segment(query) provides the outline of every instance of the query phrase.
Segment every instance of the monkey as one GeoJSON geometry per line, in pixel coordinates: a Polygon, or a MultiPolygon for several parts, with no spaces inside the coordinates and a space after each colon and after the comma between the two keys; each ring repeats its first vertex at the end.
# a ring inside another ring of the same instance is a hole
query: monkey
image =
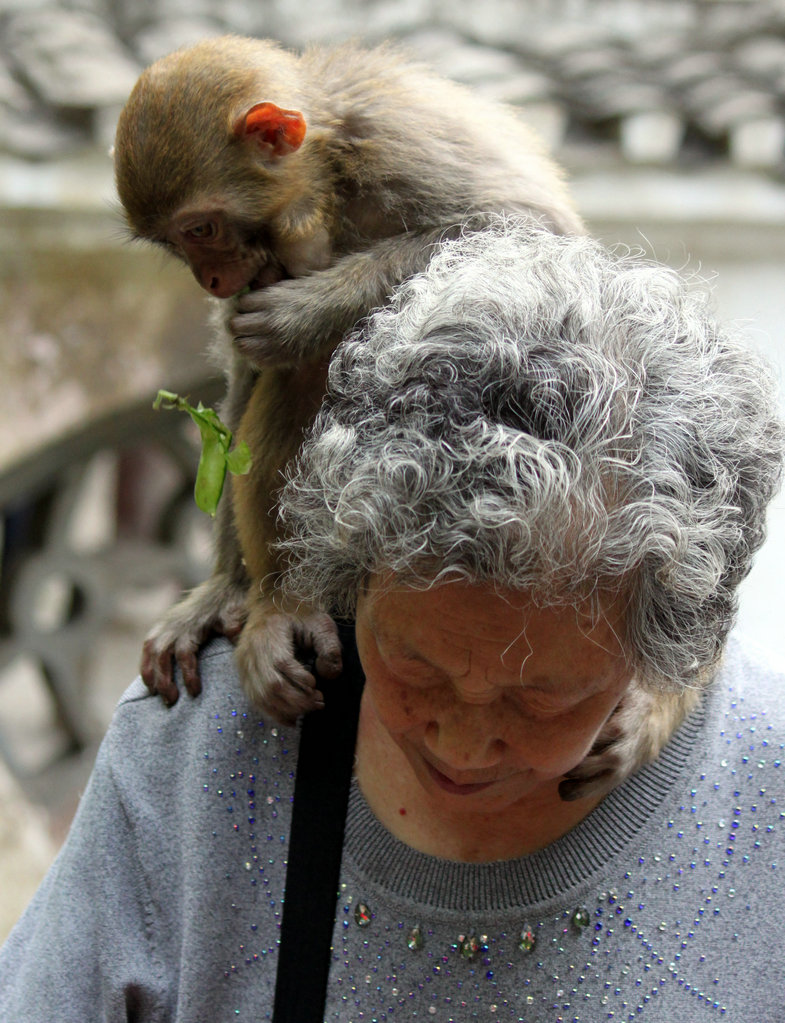
{"type": "MultiPolygon", "coordinates": [[[[248,443],[254,459],[249,475],[231,479],[231,497],[220,500],[215,536],[215,565],[212,575],[166,614],[144,641],[141,672],[146,685],[170,704],[179,697],[172,667],[178,663],[187,692],[200,693],[197,651],[212,632],[235,639],[237,663],[245,689],[256,706],[284,723],[323,704],[315,677],[336,677],[341,671],[341,647],[329,615],[311,608],[283,606],[273,594],[280,569],[276,559],[276,494],[284,465],[295,455],[324,394],[329,357],[341,338],[387,299],[396,286],[425,267],[435,246],[462,231],[481,229],[500,214],[528,218],[535,227],[561,233],[585,232],[560,170],[516,114],[409,60],[388,44],[368,49],[353,43],[311,47],[298,55],[269,40],[227,36],[205,40],[160,59],[143,72],[121,113],[114,146],[115,185],[132,236],[161,246],[188,265],[199,284],[221,308],[215,315],[227,354],[227,393],[221,412],[229,428],[248,443]],[[298,655],[304,650],[313,654],[310,666],[298,655]]],[[[568,798],[612,786],[652,754],[645,714],[635,722],[640,735],[622,745],[614,733],[584,775],[571,779],[568,798]]]]}

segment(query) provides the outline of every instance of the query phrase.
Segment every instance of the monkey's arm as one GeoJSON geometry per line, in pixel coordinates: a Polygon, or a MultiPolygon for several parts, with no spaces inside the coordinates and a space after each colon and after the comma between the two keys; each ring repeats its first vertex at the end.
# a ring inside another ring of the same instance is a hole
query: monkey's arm
{"type": "Polygon", "coordinates": [[[435,247],[444,239],[461,229],[456,226],[409,233],[381,240],[362,251],[345,255],[327,269],[250,292],[235,301],[236,313],[229,318],[228,327],[240,352],[257,366],[292,365],[329,351],[346,331],[352,328],[358,320],[385,302],[396,285],[425,268],[435,247]]]}

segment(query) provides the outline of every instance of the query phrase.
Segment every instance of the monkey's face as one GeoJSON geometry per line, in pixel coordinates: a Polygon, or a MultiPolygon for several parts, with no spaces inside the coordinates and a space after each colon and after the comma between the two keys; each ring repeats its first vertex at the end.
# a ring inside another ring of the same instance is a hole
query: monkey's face
{"type": "Polygon", "coordinates": [[[189,265],[198,283],[211,295],[220,298],[230,298],[246,288],[254,290],[275,283],[291,275],[275,255],[266,229],[242,221],[222,207],[206,205],[181,209],[172,219],[161,242],[170,251],[189,265]]]}
{"type": "Polygon", "coordinates": [[[283,226],[271,216],[265,218],[259,210],[255,219],[246,216],[247,204],[234,210],[229,200],[218,204],[204,201],[182,207],[160,231],[150,234],[148,239],[161,245],[189,266],[199,284],[213,297],[230,298],[247,288],[254,290],[325,268],[331,261],[332,249],[329,231],[319,219],[312,218],[305,231],[293,231],[291,222],[283,226]]]}
{"type": "Polygon", "coordinates": [[[133,236],[157,243],[188,264],[199,284],[214,297],[229,298],[248,288],[254,290],[328,266],[331,256],[330,231],[325,225],[330,216],[313,158],[299,150],[306,134],[303,115],[268,102],[251,103],[245,98],[216,109],[215,97],[200,113],[191,106],[186,114],[175,101],[170,72],[143,75],[121,116],[115,146],[115,169],[118,192],[133,236]]]}

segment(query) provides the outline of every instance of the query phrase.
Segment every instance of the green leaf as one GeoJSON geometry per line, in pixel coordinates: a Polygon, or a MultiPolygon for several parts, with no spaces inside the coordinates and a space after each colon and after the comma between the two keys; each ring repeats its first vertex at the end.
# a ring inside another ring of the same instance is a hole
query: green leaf
{"type": "Polygon", "coordinates": [[[227,470],[227,463],[226,452],[220,438],[213,435],[203,436],[203,444],[196,477],[194,492],[194,497],[197,505],[201,510],[214,517],[222,494],[227,470]]]}
{"type": "Polygon", "coordinates": [[[202,445],[202,449],[197,472],[194,495],[197,506],[211,516],[215,516],[224,485],[227,470],[236,476],[249,473],[252,463],[252,455],[246,443],[241,442],[231,451],[232,433],[213,409],[203,406],[201,402],[195,407],[174,392],[159,390],[153,405],[154,409],[166,408],[187,412],[199,429],[202,445]]]}
{"type": "Polygon", "coordinates": [[[230,472],[235,475],[246,475],[250,470],[252,463],[252,456],[249,448],[245,441],[240,441],[232,451],[228,452],[226,457],[227,467],[230,472]]]}

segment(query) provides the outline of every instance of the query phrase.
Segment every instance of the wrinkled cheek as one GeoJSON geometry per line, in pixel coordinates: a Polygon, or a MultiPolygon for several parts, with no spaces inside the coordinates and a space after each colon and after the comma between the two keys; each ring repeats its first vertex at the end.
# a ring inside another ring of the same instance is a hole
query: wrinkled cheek
{"type": "Polygon", "coordinates": [[[581,758],[577,760],[571,756],[552,749],[546,754],[538,757],[535,753],[531,758],[530,765],[532,770],[543,778],[554,778],[561,777],[573,768],[581,758]]]}
{"type": "Polygon", "coordinates": [[[593,733],[584,733],[576,734],[565,729],[540,729],[533,732],[528,742],[519,747],[519,760],[542,777],[553,778],[560,777],[575,768],[587,755],[594,741],[593,733]]]}
{"type": "Polygon", "coordinates": [[[601,730],[599,727],[590,731],[584,732],[572,737],[572,741],[565,753],[564,759],[566,763],[562,773],[566,773],[579,765],[590,753],[601,730]]]}
{"type": "Polygon", "coordinates": [[[427,720],[428,712],[422,705],[422,701],[413,696],[405,687],[387,683],[383,686],[371,688],[370,696],[378,718],[392,734],[405,734],[421,725],[427,720]]]}
{"type": "Polygon", "coordinates": [[[411,702],[404,702],[394,708],[391,708],[388,717],[390,730],[402,736],[422,736],[432,721],[432,717],[427,710],[411,702]]]}

